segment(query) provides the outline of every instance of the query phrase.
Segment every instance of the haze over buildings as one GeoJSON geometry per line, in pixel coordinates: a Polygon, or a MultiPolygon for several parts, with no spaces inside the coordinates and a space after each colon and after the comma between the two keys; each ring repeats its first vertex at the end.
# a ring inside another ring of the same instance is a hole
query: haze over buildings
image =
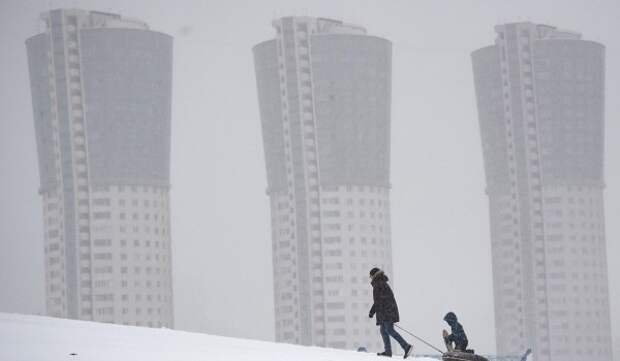
{"type": "Polygon", "coordinates": [[[156,327],[173,325],[170,245],[169,170],[172,63],[172,37],[152,30],[143,22],[107,13],[60,8],[43,14],[45,31],[27,40],[33,111],[39,160],[40,192],[43,201],[46,296],[47,314],[51,316],[156,327]]]}
{"type": "Polygon", "coordinates": [[[605,48],[599,43],[582,39],[580,34],[545,25],[526,22],[496,26],[496,44],[477,50],[472,54],[490,214],[497,351],[501,355],[518,354],[531,347],[537,361],[612,361],[605,233],[603,152],[604,146],[604,102],[605,48]]]}
{"type": "Polygon", "coordinates": [[[390,216],[390,141],[391,43],[383,38],[367,35],[364,28],[329,19],[305,17],[283,17],[272,22],[277,36],[254,47],[256,73],[268,182],[267,192],[271,206],[276,341],[352,349],[362,346],[380,349],[382,345],[375,324],[366,317],[372,301],[368,272],[376,265],[392,276],[390,216]]]}
{"type": "MultiPolygon", "coordinates": [[[[0,216],[0,313],[45,314],[42,198],[36,191],[40,186],[25,39],[40,32],[37,14],[58,7],[74,7],[112,12],[143,20],[153,28],[174,36],[173,87],[171,145],[171,208],[175,329],[266,340],[274,340],[274,321],[269,197],[265,196],[266,174],[256,92],[256,77],[251,50],[254,45],[276,36],[270,22],[279,15],[294,14],[333,18],[364,26],[370,34],[384,37],[393,43],[392,68],[390,162],[390,214],[394,285],[403,326],[430,342],[441,344],[438,331],[446,326],[440,319],[447,310],[455,311],[464,322],[472,349],[487,354],[496,354],[494,321],[489,218],[470,52],[495,41],[494,24],[525,20],[579,30],[585,38],[605,44],[605,185],[605,209],[612,324],[616,348],[614,354],[620,356],[620,257],[620,217],[620,143],[615,139],[620,132],[620,43],[619,0],[565,0],[561,2],[528,0],[502,2],[487,0],[449,2],[396,0],[385,2],[350,0],[265,0],[261,1],[167,0],[4,0],[0,2],[0,41],[3,45],[0,74],[0,216]]],[[[419,352],[433,352],[419,343],[419,352]]]]}

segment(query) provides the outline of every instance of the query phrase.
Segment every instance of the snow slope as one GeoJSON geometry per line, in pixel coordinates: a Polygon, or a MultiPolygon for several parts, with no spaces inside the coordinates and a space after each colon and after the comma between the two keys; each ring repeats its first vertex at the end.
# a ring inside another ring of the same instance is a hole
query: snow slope
{"type": "MultiPolygon", "coordinates": [[[[60,360],[117,361],[189,361],[198,360],[221,361],[384,361],[373,354],[329,349],[232,338],[164,329],[156,329],[60,319],[47,317],[0,313],[0,361],[56,361],[60,360]]],[[[425,358],[413,358],[417,361],[430,361],[435,359],[425,358]]]]}

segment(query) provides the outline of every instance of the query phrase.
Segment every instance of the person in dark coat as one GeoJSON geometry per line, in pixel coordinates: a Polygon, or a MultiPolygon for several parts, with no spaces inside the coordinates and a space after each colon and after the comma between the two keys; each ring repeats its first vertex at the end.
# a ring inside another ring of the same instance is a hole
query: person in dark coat
{"type": "Polygon", "coordinates": [[[451,328],[452,333],[445,337],[446,343],[450,343],[454,342],[455,345],[454,348],[459,351],[464,352],[466,351],[468,344],[468,340],[462,325],[458,322],[457,317],[454,312],[448,312],[444,317],[444,321],[446,321],[451,328]]]}
{"type": "Polygon", "coordinates": [[[399,322],[399,314],[397,304],[392,291],[388,283],[388,278],[383,271],[375,267],[370,272],[371,284],[373,288],[373,304],[369,312],[369,317],[371,318],[376,315],[376,323],[380,328],[380,333],[382,337],[384,345],[384,352],[377,355],[391,357],[392,355],[390,335],[398,342],[405,352],[404,359],[410,355],[413,348],[410,344],[406,342],[403,338],[394,328],[394,323],[399,322]]]}

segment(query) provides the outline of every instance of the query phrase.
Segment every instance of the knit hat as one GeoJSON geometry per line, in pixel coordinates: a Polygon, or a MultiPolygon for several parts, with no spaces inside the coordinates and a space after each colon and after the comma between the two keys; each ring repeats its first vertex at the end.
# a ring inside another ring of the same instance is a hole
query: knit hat
{"type": "Polygon", "coordinates": [[[457,317],[454,312],[448,312],[444,317],[444,321],[448,322],[453,321],[457,321],[457,317]]]}
{"type": "Polygon", "coordinates": [[[370,277],[374,277],[377,273],[382,272],[379,268],[375,267],[370,270],[370,277]]]}

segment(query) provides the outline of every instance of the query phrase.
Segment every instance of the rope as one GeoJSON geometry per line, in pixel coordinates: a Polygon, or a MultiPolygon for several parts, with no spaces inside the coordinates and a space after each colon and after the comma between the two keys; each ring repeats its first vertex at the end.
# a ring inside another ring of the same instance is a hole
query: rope
{"type": "MultiPolygon", "coordinates": [[[[442,357],[447,355],[448,357],[453,360],[466,361],[472,361],[471,359],[467,358],[460,357],[456,355],[451,354],[449,355],[445,352],[436,347],[428,342],[396,324],[394,324],[394,326],[405,332],[435,350],[439,352],[442,356],[442,357]]],[[[482,357],[472,354],[474,356],[480,358],[482,357]]]]}
{"type": "Polygon", "coordinates": [[[442,355],[446,354],[441,350],[428,342],[412,333],[396,324],[395,325],[396,327],[407,333],[428,346],[437,351],[442,355]]]}

